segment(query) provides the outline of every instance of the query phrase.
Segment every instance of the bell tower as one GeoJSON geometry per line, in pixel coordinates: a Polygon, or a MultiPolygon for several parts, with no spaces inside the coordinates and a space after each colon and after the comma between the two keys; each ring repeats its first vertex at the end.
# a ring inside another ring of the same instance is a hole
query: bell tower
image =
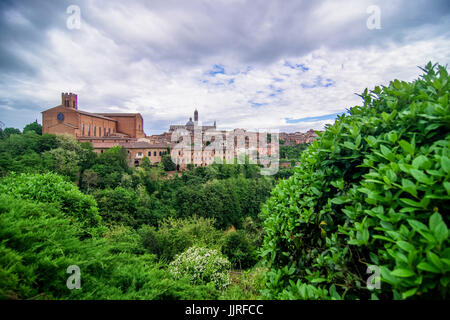
{"type": "Polygon", "coordinates": [[[194,114],[194,122],[198,122],[198,113],[197,109],[195,109],[194,114]]]}
{"type": "Polygon", "coordinates": [[[77,102],[77,95],[73,93],[64,93],[63,91],[62,96],[62,105],[69,108],[78,109],[77,102]]]}

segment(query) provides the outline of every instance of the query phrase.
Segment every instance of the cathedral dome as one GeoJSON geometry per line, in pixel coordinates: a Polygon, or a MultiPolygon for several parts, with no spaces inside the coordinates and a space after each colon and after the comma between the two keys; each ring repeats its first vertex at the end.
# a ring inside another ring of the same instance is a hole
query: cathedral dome
{"type": "Polygon", "coordinates": [[[194,126],[194,124],[191,117],[190,119],[189,117],[189,120],[186,124],[186,126],[194,126]]]}

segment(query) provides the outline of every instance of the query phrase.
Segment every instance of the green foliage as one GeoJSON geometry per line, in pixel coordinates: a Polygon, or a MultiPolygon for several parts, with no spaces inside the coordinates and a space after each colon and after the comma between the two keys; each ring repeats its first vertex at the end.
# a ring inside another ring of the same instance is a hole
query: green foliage
{"type": "Polygon", "coordinates": [[[371,93],[366,89],[362,95],[364,105],[351,108],[348,115],[343,115],[318,138],[301,156],[300,163],[291,178],[281,181],[272,193],[262,212],[266,236],[261,254],[268,265],[266,297],[282,299],[429,298],[449,298],[450,254],[448,233],[450,202],[450,159],[449,142],[450,116],[449,94],[450,80],[446,69],[441,66],[435,67],[430,64],[426,65],[424,76],[412,83],[392,81],[388,87],[376,87],[371,93]],[[381,271],[381,290],[369,291],[366,286],[368,265],[377,265],[381,271]]]}
{"type": "Polygon", "coordinates": [[[30,131],[34,131],[36,134],[41,135],[42,135],[42,125],[41,125],[36,122],[32,122],[32,123],[26,125],[23,129],[23,133],[29,132],[30,131]]]}
{"type": "Polygon", "coordinates": [[[101,218],[98,213],[97,204],[93,197],[80,192],[76,186],[62,177],[54,173],[40,174],[23,174],[11,174],[0,180],[0,194],[10,195],[22,199],[33,200],[40,203],[50,204],[59,209],[66,214],[68,218],[72,218],[80,222],[80,225],[87,230],[100,226],[101,218]]]}
{"type": "MultiPolygon", "coordinates": [[[[280,159],[288,159],[288,160],[292,159],[297,160],[300,156],[303,151],[307,148],[309,144],[298,144],[294,146],[287,146],[281,145],[279,151],[280,153],[280,159]]],[[[281,140],[280,143],[281,144],[281,140]]]]}
{"type": "Polygon", "coordinates": [[[205,184],[196,184],[190,187],[189,185],[179,188],[173,196],[172,205],[179,217],[188,217],[194,215],[216,219],[216,227],[221,228],[225,228],[232,225],[239,228],[242,224],[243,220],[247,215],[256,219],[259,213],[261,204],[267,199],[273,186],[273,178],[246,179],[239,175],[238,177],[221,180],[212,180],[205,184]]]}
{"type": "Polygon", "coordinates": [[[161,160],[163,167],[165,171],[174,171],[176,168],[176,166],[174,162],[172,161],[171,156],[170,154],[164,154],[166,155],[162,155],[162,159],[161,160]]]}
{"type": "Polygon", "coordinates": [[[103,190],[99,189],[95,190],[92,194],[97,202],[100,214],[105,222],[110,225],[113,224],[121,224],[129,226],[136,226],[136,215],[138,200],[137,194],[134,190],[121,187],[117,187],[113,189],[108,188],[103,190]]]}
{"type": "Polygon", "coordinates": [[[214,228],[214,219],[208,219],[193,216],[185,219],[179,219],[167,218],[161,222],[158,229],[148,226],[143,226],[139,231],[143,240],[143,246],[151,253],[155,254],[164,261],[172,261],[174,257],[194,245],[207,246],[205,247],[219,249],[222,243],[223,233],[214,228]]]}
{"type": "Polygon", "coordinates": [[[227,300],[260,300],[264,298],[261,293],[265,286],[265,279],[264,275],[267,270],[261,267],[254,267],[254,268],[241,272],[232,272],[230,276],[231,278],[231,284],[221,296],[220,299],[227,300]]]}
{"type": "Polygon", "coordinates": [[[8,138],[12,135],[19,135],[21,134],[20,130],[15,128],[8,127],[2,130],[2,137],[4,138],[8,138]]]}
{"type": "Polygon", "coordinates": [[[97,160],[91,169],[95,171],[100,178],[97,185],[101,188],[105,188],[108,187],[113,188],[118,186],[121,180],[122,175],[129,172],[130,170],[128,166],[128,155],[127,150],[120,146],[116,146],[106,150],[100,154],[97,160]]]}
{"type": "Polygon", "coordinates": [[[0,173],[2,176],[12,171],[17,172],[44,172],[54,165],[52,160],[42,155],[43,152],[56,148],[58,144],[54,135],[45,134],[41,136],[32,131],[29,131],[23,134],[13,134],[1,140],[0,141],[0,173]]]}
{"type": "Polygon", "coordinates": [[[188,278],[192,284],[208,284],[212,283],[216,289],[223,290],[230,284],[230,280],[228,270],[230,267],[230,262],[221,255],[219,251],[201,247],[193,246],[177,256],[174,261],[170,263],[169,270],[177,279],[188,278]]]}
{"type": "Polygon", "coordinates": [[[67,215],[56,208],[45,203],[38,203],[8,195],[0,194],[0,277],[0,299],[176,299],[216,299],[219,293],[211,286],[193,285],[186,279],[175,279],[162,264],[156,262],[153,255],[141,254],[138,244],[139,238],[135,231],[121,227],[113,229],[102,238],[91,238],[82,240],[79,230],[78,222],[71,222],[67,215]],[[65,286],[69,275],[65,272],[70,265],[79,265],[81,272],[81,289],[70,290],[65,286]]]}
{"type": "Polygon", "coordinates": [[[222,249],[222,253],[227,256],[233,267],[234,268],[242,269],[246,269],[253,266],[257,262],[257,257],[256,248],[252,245],[247,236],[243,230],[237,230],[239,231],[230,232],[225,239],[222,249]]]}

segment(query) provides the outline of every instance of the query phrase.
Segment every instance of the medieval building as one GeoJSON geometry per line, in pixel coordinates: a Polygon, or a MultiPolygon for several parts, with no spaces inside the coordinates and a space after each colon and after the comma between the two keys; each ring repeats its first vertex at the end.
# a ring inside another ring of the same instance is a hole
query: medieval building
{"type": "Polygon", "coordinates": [[[140,113],[92,113],[84,111],[78,109],[77,95],[73,93],[62,93],[62,99],[61,104],[53,108],[48,109],[42,112],[42,123],[43,133],[60,134],[67,134],[72,136],[81,142],[91,142],[96,152],[101,153],[105,150],[114,146],[120,145],[128,150],[130,165],[138,165],[144,156],[148,156],[153,164],[161,162],[161,157],[163,153],[167,152],[167,144],[151,144],[147,142],[138,140],[145,138],[143,119],[140,113]]]}

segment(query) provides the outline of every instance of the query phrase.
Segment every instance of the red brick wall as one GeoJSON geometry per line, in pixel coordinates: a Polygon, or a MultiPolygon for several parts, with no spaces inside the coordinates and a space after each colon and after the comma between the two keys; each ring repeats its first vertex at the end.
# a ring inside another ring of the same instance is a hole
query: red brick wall
{"type": "Polygon", "coordinates": [[[69,108],[62,106],[57,106],[59,107],[52,108],[42,112],[42,119],[43,133],[59,134],[68,133],[74,136],[78,133],[78,129],[72,128],[63,124],[68,124],[75,127],[78,127],[78,114],[75,109],[69,108]],[[58,120],[56,116],[60,113],[64,114],[64,120],[62,121],[58,120]]]}

